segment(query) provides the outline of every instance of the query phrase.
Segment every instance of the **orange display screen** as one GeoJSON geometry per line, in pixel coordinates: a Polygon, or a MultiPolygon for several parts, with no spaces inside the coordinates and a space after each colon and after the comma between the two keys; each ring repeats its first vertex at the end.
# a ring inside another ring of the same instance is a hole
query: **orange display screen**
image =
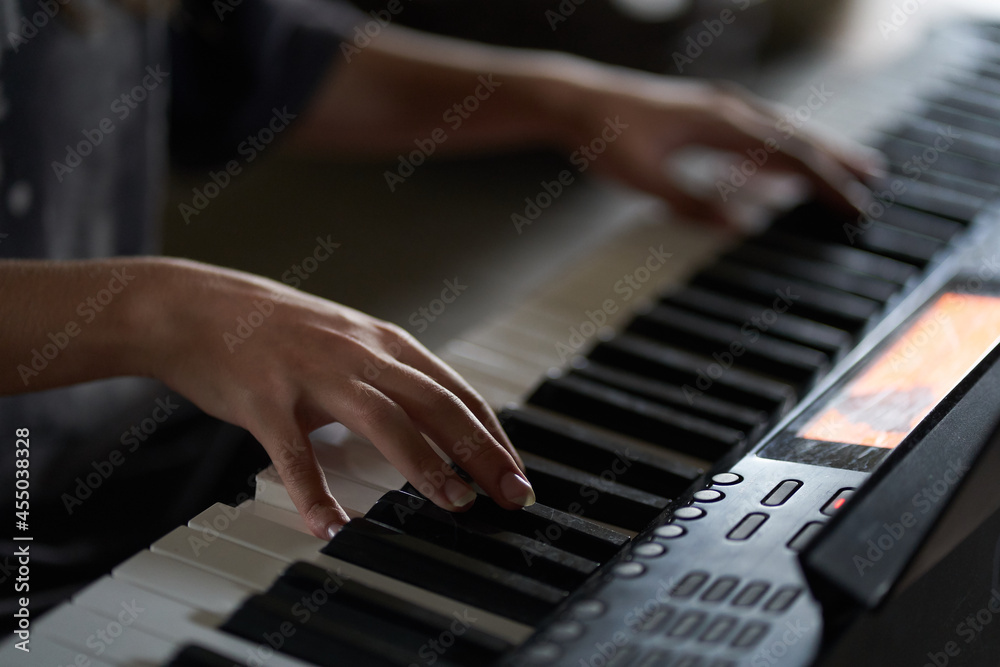
{"type": "Polygon", "coordinates": [[[961,380],[997,342],[1000,335],[1000,297],[949,292],[942,295],[911,324],[904,334],[886,349],[858,375],[842,387],[822,410],[811,418],[796,435],[805,439],[888,448],[895,448],[961,380]]]}

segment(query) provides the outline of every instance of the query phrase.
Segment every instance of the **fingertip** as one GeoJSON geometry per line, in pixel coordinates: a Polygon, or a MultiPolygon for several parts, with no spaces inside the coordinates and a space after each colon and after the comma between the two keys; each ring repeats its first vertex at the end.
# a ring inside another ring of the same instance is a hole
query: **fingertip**
{"type": "Polygon", "coordinates": [[[506,501],[519,507],[525,507],[533,505],[536,501],[536,497],[532,487],[524,475],[516,472],[510,471],[505,474],[501,479],[499,489],[501,494],[506,501]]]}
{"type": "Polygon", "coordinates": [[[314,535],[321,539],[333,539],[337,532],[347,524],[350,519],[340,506],[334,500],[333,504],[314,506],[307,519],[307,524],[314,535]]]}
{"type": "Polygon", "coordinates": [[[475,500],[477,495],[475,491],[466,483],[455,477],[451,477],[445,481],[442,490],[447,501],[456,510],[464,510],[471,506],[475,500]]]}

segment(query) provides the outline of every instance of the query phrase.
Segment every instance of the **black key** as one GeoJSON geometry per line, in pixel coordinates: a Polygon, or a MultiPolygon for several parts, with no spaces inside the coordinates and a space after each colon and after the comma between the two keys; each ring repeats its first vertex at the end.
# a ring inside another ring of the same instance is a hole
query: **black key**
{"type": "Polygon", "coordinates": [[[775,417],[782,415],[798,398],[795,388],[791,385],[733,368],[723,369],[715,360],[634,336],[620,335],[609,341],[598,344],[588,356],[592,360],[654,379],[679,385],[686,396],[708,395],[749,407],[763,410],[775,417]]]}
{"type": "Polygon", "coordinates": [[[941,172],[989,184],[991,177],[996,171],[996,166],[949,150],[943,150],[897,137],[888,137],[878,143],[878,147],[892,163],[903,166],[904,175],[918,175],[923,172],[941,172]]]}
{"type": "Polygon", "coordinates": [[[895,258],[910,262],[917,266],[925,267],[939,251],[945,247],[946,242],[876,221],[861,229],[852,237],[852,243],[860,247],[895,258]]]}
{"type": "MultiPolygon", "coordinates": [[[[491,502],[477,502],[465,514],[506,530],[531,537],[545,544],[552,544],[562,549],[602,563],[614,557],[631,539],[625,534],[608,528],[587,519],[570,514],[538,502],[528,507],[517,510],[506,510],[491,502]]],[[[403,488],[404,492],[419,497],[423,497],[408,483],[403,488]]]]}
{"type": "Polygon", "coordinates": [[[944,93],[934,98],[931,102],[945,106],[978,116],[990,119],[995,119],[999,110],[996,97],[984,92],[961,87],[954,86],[944,93]]]}
{"type": "Polygon", "coordinates": [[[949,219],[897,205],[886,209],[884,213],[878,219],[880,223],[944,241],[948,241],[965,229],[965,224],[949,219]]]}
{"type": "Polygon", "coordinates": [[[709,290],[692,286],[688,286],[662,298],[661,302],[736,323],[750,332],[765,332],[769,335],[820,350],[833,360],[837,359],[850,348],[853,339],[847,332],[788,313],[769,315],[758,305],[745,300],[731,297],[709,290]]]}
{"type": "Polygon", "coordinates": [[[775,273],[799,278],[885,303],[899,290],[898,285],[875,277],[854,272],[835,265],[819,262],[814,259],[800,258],[752,243],[743,243],[741,247],[726,254],[727,258],[775,273]]]}
{"type": "Polygon", "coordinates": [[[330,590],[331,573],[317,566],[303,562],[291,564],[267,593],[301,603],[304,607],[337,620],[345,613],[351,616],[366,615],[395,625],[390,634],[384,635],[385,640],[405,645],[404,639],[409,638],[411,651],[418,653],[429,636],[449,635],[448,657],[461,664],[485,664],[512,648],[507,642],[479,630],[474,624],[474,618],[458,616],[446,616],[386,593],[351,580],[336,581],[337,586],[328,596],[322,597],[318,594],[330,590]]]}
{"type": "MultiPolygon", "coordinates": [[[[984,202],[992,200],[997,192],[996,187],[991,184],[939,171],[926,171],[921,174],[918,182],[926,186],[932,186],[950,192],[959,197],[969,197],[971,201],[984,202]]],[[[911,169],[908,175],[907,166],[890,163],[888,173],[898,176],[915,177],[911,169]]]]}
{"type": "Polygon", "coordinates": [[[183,648],[165,667],[243,667],[243,663],[236,662],[231,659],[199,646],[190,645],[183,648]]]}
{"type": "MultiPolygon", "coordinates": [[[[889,134],[927,145],[944,145],[944,142],[952,142],[948,150],[1000,166],[1000,138],[994,137],[968,130],[957,131],[946,124],[919,117],[912,117],[891,130],[889,134]]],[[[995,83],[1000,87],[1000,80],[995,83]]]]}
{"type": "Polygon", "coordinates": [[[540,501],[567,512],[616,525],[634,531],[641,531],[669,505],[669,499],[617,483],[523,451],[522,458],[527,470],[527,475],[540,501]]]}
{"type": "Polygon", "coordinates": [[[755,243],[775,247],[795,254],[800,257],[831,263],[864,274],[875,276],[900,286],[904,285],[919,272],[913,265],[860,249],[806,238],[799,234],[793,234],[773,228],[755,239],[755,243]]]}
{"type": "Polygon", "coordinates": [[[884,199],[906,207],[922,211],[968,224],[986,204],[983,199],[934,184],[896,176],[890,176],[874,185],[880,196],[889,193],[884,199]]]}
{"type": "MultiPolygon", "coordinates": [[[[372,634],[362,631],[353,623],[338,623],[318,614],[309,614],[306,619],[293,613],[294,602],[266,595],[253,595],[243,602],[220,629],[257,644],[267,644],[284,653],[324,667],[337,667],[344,664],[362,664],[377,667],[396,667],[406,664],[413,656],[372,634]]],[[[379,630],[385,630],[385,624],[376,624],[379,630]]]]}
{"type": "Polygon", "coordinates": [[[525,406],[503,410],[499,416],[505,431],[517,448],[549,459],[562,462],[597,475],[610,471],[618,482],[635,488],[671,498],[678,498],[702,476],[702,470],[638,448],[628,442],[559,416],[525,406]]]}
{"type": "Polygon", "coordinates": [[[678,411],[577,376],[563,376],[546,380],[529,398],[529,404],[547,408],[608,429],[620,433],[710,461],[716,461],[744,445],[746,438],[742,432],[678,411]]]}
{"type": "MultiPolygon", "coordinates": [[[[566,590],[573,590],[584,582],[598,567],[599,563],[525,536],[491,526],[475,519],[441,509],[428,500],[397,491],[389,491],[364,515],[369,519],[397,529],[407,534],[432,542],[437,545],[553,585],[566,590]]],[[[488,502],[487,498],[479,498],[476,502],[488,502]]]]}
{"type": "MultiPolygon", "coordinates": [[[[749,440],[753,441],[760,435],[769,418],[765,412],[708,396],[687,394],[677,385],[654,380],[626,371],[585,360],[580,360],[574,363],[571,375],[579,375],[654,401],[670,407],[676,407],[714,422],[745,432],[749,440]]],[[[645,488],[633,483],[638,488],[645,488]]]]}
{"type": "Polygon", "coordinates": [[[656,340],[661,340],[707,354],[732,354],[738,366],[750,368],[798,385],[807,385],[829,368],[829,358],[820,351],[760,334],[751,343],[750,336],[744,336],[740,326],[719,321],[660,303],[648,312],[635,318],[628,326],[627,331],[656,340]]]}
{"type": "Polygon", "coordinates": [[[383,525],[362,518],[352,520],[322,549],[323,553],[431,591],[534,626],[567,596],[566,591],[420,540],[383,525]]]}
{"type": "MultiPolygon", "coordinates": [[[[771,305],[778,301],[791,302],[789,309],[795,314],[855,333],[863,329],[880,310],[880,305],[875,301],[830,288],[811,285],[803,281],[779,276],[763,271],[746,267],[731,262],[721,261],[695,276],[691,283],[749,299],[767,306],[771,305]]],[[[863,236],[867,238],[872,233],[870,228],[863,236]]]]}
{"type": "Polygon", "coordinates": [[[993,119],[970,113],[963,110],[957,109],[950,105],[945,105],[938,103],[927,103],[925,107],[917,112],[923,117],[936,122],[952,125],[960,131],[969,130],[995,137],[1000,136],[1000,123],[993,119]]]}

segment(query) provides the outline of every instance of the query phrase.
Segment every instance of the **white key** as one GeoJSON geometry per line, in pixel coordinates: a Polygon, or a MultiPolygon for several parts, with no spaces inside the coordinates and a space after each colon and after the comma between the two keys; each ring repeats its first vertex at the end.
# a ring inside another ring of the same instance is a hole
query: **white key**
{"type": "Polygon", "coordinates": [[[17,637],[0,646],[0,665],[13,665],[29,667],[110,667],[109,663],[104,662],[67,647],[60,645],[45,637],[37,635],[37,631],[33,630],[33,635],[29,641],[30,652],[26,652],[16,648],[17,637]]]}
{"type": "MultiPolygon", "coordinates": [[[[344,579],[353,580],[446,616],[469,609],[469,605],[323,554],[319,550],[327,543],[314,537],[268,521],[250,512],[244,511],[234,515],[233,508],[217,504],[191,521],[191,525],[222,525],[224,516],[229,525],[217,534],[222,538],[213,542],[206,552],[223,539],[232,542],[234,546],[252,550],[267,558],[283,559],[287,564],[296,561],[306,561],[319,566],[344,579]]],[[[477,628],[514,644],[520,644],[533,632],[532,628],[484,610],[473,608],[473,614],[479,617],[477,628]]]]}
{"type": "Polygon", "coordinates": [[[115,568],[111,573],[114,577],[200,609],[222,616],[229,614],[246,598],[259,590],[209,572],[171,557],[146,550],[135,555],[115,568]]]}
{"type": "Polygon", "coordinates": [[[172,531],[151,546],[151,551],[174,558],[255,589],[262,590],[268,587],[279,575],[286,566],[286,562],[260,552],[249,550],[231,541],[221,538],[217,535],[183,526],[172,531]]]}
{"type": "Polygon", "coordinates": [[[174,643],[152,636],[134,627],[135,618],[141,613],[130,607],[130,600],[122,600],[115,618],[111,618],[75,605],[65,604],[56,608],[44,617],[44,622],[38,629],[39,633],[57,643],[88,656],[96,657],[111,664],[127,665],[131,667],[158,667],[169,660],[176,651],[174,643]]]}
{"type": "Polygon", "coordinates": [[[269,645],[251,642],[219,630],[218,626],[224,622],[226,616],[217,616],[164,597],[121,580],[105,577],[93,583],[73,598],[73,604],[112,618],[120,611],[123,599],[141,611],[136,615],[134,627],[154,636],[170,642],[179,648],[188,643],[196,644],[236,661],[261,663],[270,667],[304,667],[308,664],[289,656],[274,653],[269,645]]]}
{"type": "MultiPolygon", "coordinates": [[[[329,470],[324,470],[330,491],[350,518],[362,517],[378,499],[389,489],[375,486],[369,483],[345,477],[329,470]]],[[[259,502],[267,503],[283,510],[296,511],[282,480],[273,467],[270,466],[257,474],[255,498],[259,502]]]]}
{"type": "Polygon", "coordinates": [[[242,503],[240,507],[264,519],[298,531],[307,534],[312,535],[301,516],[296,512],[283,509],[261,502],[256,502],[253,500],[248,500],[242,503]]]}

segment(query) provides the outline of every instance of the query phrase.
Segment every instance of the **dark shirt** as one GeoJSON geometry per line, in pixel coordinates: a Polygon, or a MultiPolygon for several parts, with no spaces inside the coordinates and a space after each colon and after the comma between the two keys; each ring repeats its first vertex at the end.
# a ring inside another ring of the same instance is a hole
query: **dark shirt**
{"type": "MultiPolygon", "coordinates": [[[[237,146],[248,135],[266,127],[276,111],[299,114],[356,18],[352,10],[321,0],[198,0],[180,3],[169,16],[160,12],[132,13],[112,0],[74,1],[72,11],[58,2],[0,0],[0,258],[74,259],[157,253],[159,212],[169,158],[184,167],[205,169],[236,156],[237,146]]],[[[32,506],[38,530],[60,535],[48,543],[36,537],[33,565],[59,564],[63,571],[49,583],[73,584],[73,558],[85,563],[103,549],[85,536],[83,511],[68,500],[84,494],[78,483],[101,469],[116,450],[128,460],[115,468],[115,485],[128,490],[127,477],[171,468],[169,459],[196,465],[198,453],[181,445],[146,446],[146,434],[133,431],[169,411],[171,427],[197,412],[156,381],[122,378],[0,398],[0,510],[7,523],[14,479],[14,433],[17,428],[30,428],[32,506]]],[[[13,552],[10,526],[0,530],[0,579],[4,596],[12,594],[3,558],[13,552]]],[[[134,497],[131,502],[147,503],[151,513],[170,499],[134,497]]],[[[83,308],[77,311],[80,327],[100,316],[83,308]]]]}

